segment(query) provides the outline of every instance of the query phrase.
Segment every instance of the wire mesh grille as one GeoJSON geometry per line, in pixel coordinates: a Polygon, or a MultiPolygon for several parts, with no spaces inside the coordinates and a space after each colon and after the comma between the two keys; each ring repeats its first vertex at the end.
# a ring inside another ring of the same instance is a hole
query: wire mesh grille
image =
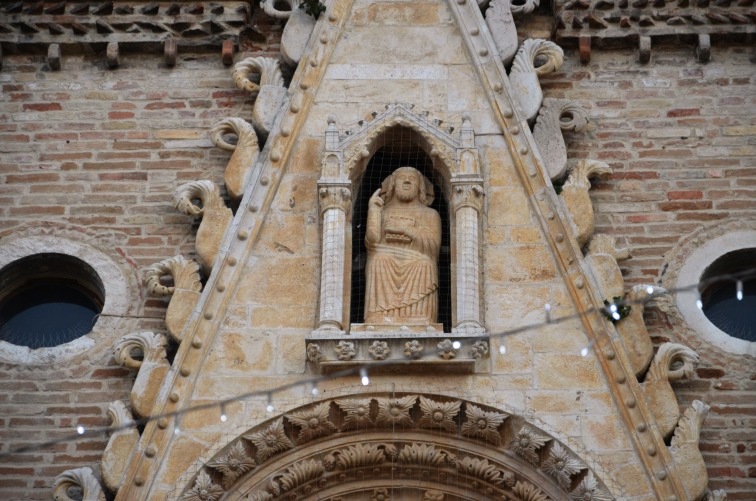
{"type": "Polygon", "coordinates": [[[350,315],[350,323],[362,323],[364,319],[365,289],[365,267],[367,259],[367,250],[364,242],[369,198],[381,185],[382,181],[399,167],[410,166],[416,168],[434,184],[435,199],[431,207],[440,213],[442,223],[442,238],[439,259],[438,322],[443,324],[445,333],[451,330],[451,284],[450,261],[450,237],[448,207],[442,187],[441,178],[434,170],[432,160],[414,140],[415,133],[406,128],[398,126],[390,129],[383,135],[383,146],[378,149],[368,163],[363,177],[359,186],[352,217],[352,263],[350,315]]]}

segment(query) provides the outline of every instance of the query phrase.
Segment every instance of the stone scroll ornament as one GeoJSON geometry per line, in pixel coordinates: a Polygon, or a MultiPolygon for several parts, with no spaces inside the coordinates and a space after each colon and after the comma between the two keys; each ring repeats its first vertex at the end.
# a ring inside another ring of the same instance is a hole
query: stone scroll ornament
{"type": "Polygon", "coordinates": [[[495,44],[499,52],[499,56],[505,64],[509,64],[517,51],[518,45],[517,32],[512,13],[512,8],[510,0],[491,0],[485,14],[485,19],[490,31],[495,44]]]}
{"type": "Polygon", "coordinates": [[[145,283],[150,294],[162,296],[172,296],[166,312],[166,325],[171,337],[180,343],[183,330],[190,315],[199,299],[202,286],[200,279],[199,266],[194,260],[189,260],[179,255],[152,265],[146,270],[145,283]],[[160,281],[166,277],[171,277],[174,285],[170,286],[164,285],[160,281]]]}
{"type": "Polygon", "coordinates": [[[138,430],[133,424],[133,418],[131,413],[123,402],[119,400],[111,403],[108,409],[108,415],[111,421],[111,427],[116,430],[111,435],[102,457],[101,464],[101,473],[104,484],[111,492],[117,492],[122,485],[124,473],[129,463],[131,457],[138,443],[140,436],[138,430]]]}
{"type": "Polygon", "coordinates": [[[281,56],[287,65],[296,67],[303,55],[307,44],[315,26],[316,19],[306,13],[304,9],[300,8],[302,0],[261,0],[261,7],[266,14],[277,19],[286,19],[287,21],[281,36],[281,56]],[[278,10],[279,6],[287,6],[285,10],[278,10]]]}
{"type": "Polygon", "coordinates": [[[279,65],[278,59],[263,57],[251,57],[241,61],[234,66],[232,76],[237,88],[253,93],[258,93],[252,111],[252,124],[254,128],[261,137],[267,137],[277,113],[284,101],[287,90],[284,86],[284,82],[279,65]],[[249,76],[254,73],[260,75],[258,85],[249,76]]]}
{"type": "Polygon", "coordinates": [[[57,476],[54,482],[53,489],[53,499],[56,501],[105,501],[106,498],[101,486],[95,476],[91,468],[86,467],[67,470],[57,476]],[[80,493],[72,497],[69,491],[74,488],[80,493]]]}
{"type": "Polygon", "coordinates": [[[233,152],[224,173],[224,182],[230,198],[235,202],[239,201],[243,195],[244,190],[248,182],[260,150],[257,135],[252,125],[240,118],[231,117],[218,122],[212,129],[210,134],[213,144],[220,149],[233,152]],[[238,140],[234,143],[229,143],[224,136],[233,134],[238,140]]]}
{"type": "Polygon", "coordinates": [[[562,132],[582,131],[588,123],[585,111],[582,107],[572,101],[564,99],[545,98],[535,123],[533,135],[538,147],[539,152],[549,177],[553,180],[562,178],[567,171],[567,150],[562,132]]]}
{"type": "Polygon", "coordinates": [[[699,449],[699,441],[702,424],[711,406],[695,399],[685,411],[674,431],[669,450],[678,471],[681,480],[688,494],[688,499],[694,501],[700,500],[705,496],[708,480],[707,469],[699,449]]]}
{"type": "Polygon", "coordinates": [[[166,357],[166,340],[165,336],[151,332],[140,332],[126,335],[119,340],[114,347],[114,357],[119,364],[130,369],[137,369],[138,373],[131,391],[131,406],[135,414],[140,417],[145,417],[150,415],[159,391],[165,377],[170,369],[170,365],[166,357]]]}
{"type": "Polygon", "coordinates": [[[692,376],[699,359],[698,354],[688,347],[674,343],[665,343],[660,345],[641,386],[646,396],[651,411],[654,415],[660,431],[666,438],[672,433],[680,418],[679,408],[674,391],[669,382],[692,376]]]}
{"type": "Polygon", "coordinates": [[[438,257],[441,241],[441,220],[437,211],[429,207],[434,196],[432,183],[414,167],[401,167],[384,180],[381,187],[370,197],[367,219],[365,243],[367,248],[365,316],[365,323],[381,325],[429,325],[436,322],[438,305],[438,257]]]}
{"type": "Polygon", "coordinates": [[[534,121],[543,102],[543,96],[538,77],[557,70],[563,63],[563,50],[553,42],[541,39],[526,39],[520,47],[515,57],[509,77],[513,89],[513,93],[519,105],[520,109],[529,123],[534,121]]]}
{"type": "Polygon", "coordinates": [[[199,180],[181,185],[174,194],[174,205],[179,211],[192,216],[200,216],[202,220],[197,232],[195,245],[198,256],[205,271],[211,269],[218,253],[222,238],[233,217],[232,211],[225,204],[220,195],[220,191],[216,184],[208,180],[199,180]],[[201,201],[201,206],[194,203],[195,199],[201,201]]]}
{"type": "Polygon", "coordinates": [[[643,374],[648,367],[653,357],[653,343],[646,329],[643,317],[646,302],[653,297],[657,298],[667,294],[666,289],[648,284],[634,285],[628,294],[627,300],[632,307],[628,316],[621,322],[614,324],[620,334],[629,360],[636,376],[643,374]]]}
{"type": "MultiPolygon", "coordinates": [[[[606,163],[592,160],[581,160],[570,173],[561,193],[561,197],[575,228],[577,242],[581,248],[590,240],[593,235],[595,226],[593,205],[588,193],[591,187],[590,179],[605,177],[611,174],[611,170],[606,163]]],[[[615,296],[605,296],[610,298],[615,296]]]]}
{"type": "Polygon", "coordinates": [[[630,258],[630,252],[626,249],[618,249],[616,245],[616,239],[610,235],[604,234],[597,234],[591,239],[586,256],[586,260],[594,272],[598,283],[600,292],[604,298],[609,299],[616,297],[620,297],[624,295],[624,280],[618,262],[630,258]]]}

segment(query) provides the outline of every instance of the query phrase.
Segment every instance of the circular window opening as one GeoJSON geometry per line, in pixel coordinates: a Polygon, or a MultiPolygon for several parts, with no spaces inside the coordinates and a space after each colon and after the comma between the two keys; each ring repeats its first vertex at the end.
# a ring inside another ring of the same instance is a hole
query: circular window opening
{"type": "Polygon", "coordinates": [[[712,263],[704,272],[699,283],[699,288],[701,295],[702,310],[708,319],[718,328],[731,336],[748,341],[756,341],[756,275],[752,272],[756,262],[756,248],[749,248],[730,252],[723,255],[712,263]]]}
{"type": "Polygon", "coordinates": [[[78,258],[62,254],[47,253],[29,256],[13,262],[0,270],[0,340],[33,349],[58,346],[69,342],[90,332],[102,310],[105,298],[104,286],[93,268],[78,258]]]}

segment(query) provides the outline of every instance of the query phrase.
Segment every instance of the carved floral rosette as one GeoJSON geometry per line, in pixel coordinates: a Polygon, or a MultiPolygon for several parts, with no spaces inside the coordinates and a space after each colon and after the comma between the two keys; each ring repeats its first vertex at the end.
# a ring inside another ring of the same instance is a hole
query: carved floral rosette
{"type": "Polygon", "coordinates": [[[398,494],[400,490],[421,500],[428,492],[445,494],[447,499],[501,499],[546,501],[590,494],[592,499],[614,499],[594,473],[564,444],[518,417],[492,408],[445,396],[392,393],[350,396],[321,401],[295,409],[255,427],[234,440],[208,460],[185,486],[181,500],[196,500],[210,492],[213,500],[226,499],[369,499],[383,489],[398,494]]]}

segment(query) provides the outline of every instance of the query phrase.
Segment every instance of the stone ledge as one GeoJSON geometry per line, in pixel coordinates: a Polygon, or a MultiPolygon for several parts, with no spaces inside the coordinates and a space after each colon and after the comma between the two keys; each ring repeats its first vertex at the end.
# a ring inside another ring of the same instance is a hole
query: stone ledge
{"type": "Polygon", "coordinates": [[[414,332],[386,331],[361,332],[348,335],[335,331],[331,332],[314,332],[305,340],[307,359],[316,366],[322,374],[329,374],[343,370],[366,366],[371,372],[390,373],[424,372],[431,370],[445,373],[466,374],[474,373],[480,361],[489,358],[489,338],[486,334],[468,335],[460,335],[438,332],[431,334],[414,332]]]}

